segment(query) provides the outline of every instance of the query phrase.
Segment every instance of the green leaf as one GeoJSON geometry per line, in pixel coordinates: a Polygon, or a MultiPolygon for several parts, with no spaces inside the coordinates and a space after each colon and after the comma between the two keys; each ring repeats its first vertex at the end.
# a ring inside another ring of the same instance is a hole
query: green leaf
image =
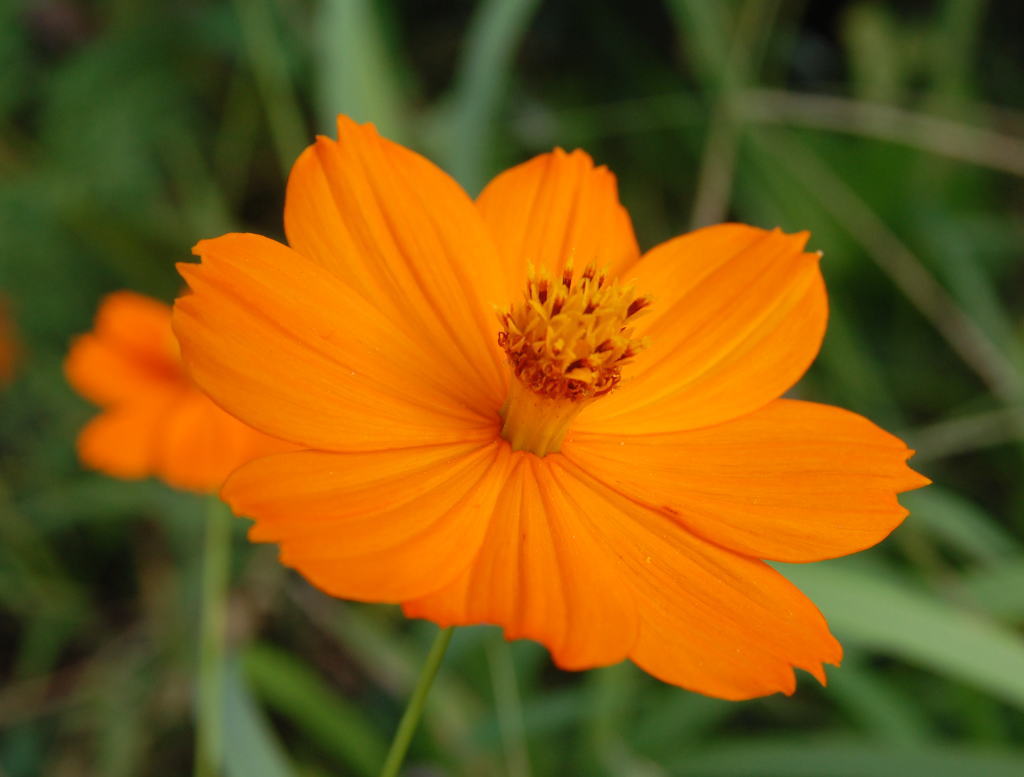
{"type": "Polygon", "coordinates": [[[858,725],[858,730],[868,733],[874,738],[889,745],[900,746],[916,746],[933,739],[927,717],[915,703],[915,699],[886,677],[860,665],[856,655],[851,656],[852,651],[847,649],[842,668],[829,674],[827,694],[839,704],[858,725]]]}
{"type": "Polygon", "coordinates": [[[1021,552],[1021,544],[980,508],[949,490],[934,485],[928,488],[903,495],[899,499],[910,511],[912,521],[921,525],[930,533],[950,546],[981,561],[991,561],[1021,552]]]}
{"type": "Polygon", "coordinates": [[[758,739],[749,738],[722,740],[701,752],[687,754],[670,766],[670,774],[680,777],[695,775],[702,777],[863,777],[967,777],[1017,777],[1024,772],[1024,755],[944,745],[909,747],[890,746],[876,741],[845,738],[811,739],[805,736],[758,739]]]}
{"type": "Polygon", "coordinates": [[[725,70],[727,49],[724,45],[728,40],[729,16],[729,5],[725,3],[709,3],[698,0],[668,0],[667,9],[671,15],[680,39],[682,52],[693,69],[698,72],[705,86],[715,86],[721,79],[725,70]]]}
{"type": "Polygon", "coordinates": [[[456,81],[451,109],[449,131],[444,133],[447,140],[445,167],[473,195],[482,186],[487,172],[487,153],[492,148],[497,117],[511,73],[514,53],[538,5],[538,0],[483,0],[478,6],[471,23],[456,81]]]}
{"type": "Polygon", "coordinates": [[[224,675],[224,748],[225,770],[228,777],[292,777],[293,773],[282,748],[265,717],[252,697],[246,684],[238,659],[229,662],[224,675]]]}
{"type": "Polygon", "coordinates": [[[296,91],[289,68],[283,32],[276,16],[276,4],[266,0],[237,0],[234,4],[243,38],[249,65],[259,90],[278,157],[282,175],[286,180],[295,159],[308,142],[308,134],[296,91]]]}
{"type": "Polygon", "coordinates": [[[995,616],[1010,619],[1024,619],[1024,557],[1015,556],[968,573],[961,577],[959,582],[969,601],[995,616]]]}
{"type": "Polygon", "coordinates": [[[883,5],[872,3],[859,3],[851,7],[843,17],[842,31],[851,78],[851,88],[858,98],[880,102],[897,102],[905,88],[906,74],[906,54],[903,48],[896,44],[901,31],[897,29],[888,9],[883,5]]]}
{"type": "Polygon", "coordinates": [[[400,52],[387,47],[379,15],[381,4],[362,0],[321,0],[314,12],[313,24],[317,79],[318,116],[321,128],[333,135],[336,114],[343,113],[360,122],[374,122],[383,135],[398,142],[409,141],[397,76],[400,69],[400,52]]]}
{"type": "Polygon", "coordinates": [[[290,654],[266,644],[255,644],[246,649],[243,660],[246,673],[255,691],[268,705],[291,721],[324,751],[351,769],[353,774],[373,776],[383,762],[387,751],[387,743],[357,705],[330,691],[319,676],[290,654]]]}
{"type": "Polygon", "coordinates": [[[897,575],[862,567],[859,563],[846,560],[804,565],[778,565],[780,569],[817,603],[840,639],[867,649],[891,655],[975,686],[1004,701],[1024,709],[1024,639],[1006,628],[978,614],[965,610],[917,588],[897,575]]]}

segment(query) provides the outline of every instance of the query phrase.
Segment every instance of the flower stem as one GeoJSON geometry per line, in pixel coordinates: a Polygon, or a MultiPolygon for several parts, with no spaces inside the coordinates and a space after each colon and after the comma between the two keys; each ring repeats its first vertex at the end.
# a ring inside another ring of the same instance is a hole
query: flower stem
{"type": "Polygon", "coordinates": [[[223,744],[222,729],[224,646],[226,611],[226,593],[230,560],[231,536],[231,516],[226,507],[215,495],[207,501],[201,587],[198,685],[196,709],[196,748],[194,770],[195,777],[214,777],[221,773],[223,760],[223,744]]]}
{"type": "Polygon", "coordinates": [[[397,777],[415,731],[422,716],[425,701],[454,631],[453,626],[440,630],[436,636],[426,660],[420,672],[415,688],[406,708],[392,742],[387,756],[380,772],[380,777],[397,777]]]}

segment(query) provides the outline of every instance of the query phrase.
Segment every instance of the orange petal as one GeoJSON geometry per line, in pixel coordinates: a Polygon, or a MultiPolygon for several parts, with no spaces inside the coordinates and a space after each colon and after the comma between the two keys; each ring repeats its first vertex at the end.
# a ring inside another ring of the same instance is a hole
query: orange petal
{"type": "Polygon", "coordinates": [[[159,441],[165,418],[181,397],[181,391],[164,391],[147,392],[130,403],[122,404],[105,411],[88,423],[79,434],[77,445],[79,457],[84,465],[114,477],[133,480],[148,477],[153,473],[158,454],[159,441]]]}
{"type": "Polygon", "coordinates": [[[806,669],[823,681],[822,662],[838,663],[842,652],[819,612],[805,596],[765,563],[732,553],[686,532],[665,516],[629,500],[589,476],[558,453],[541,459],[517,453],[519,464],[499,500],[488,534],[473,565],[448,587],[403,605],[409,617],[424,617],[443,625],[486,622],[502,625],[508,638],[532,637],[546,645],[560,667],[577,669],[605,665],[627,657],[663,681],[713,696],[738,699],[795,689],[794,666],[806,669]]]}
{"type": "Polygon", "coordinates": [[[560,275],[566,261],[572,258],[578,271],[593,261],[598,269],[609,268],[613,277],[637,260],[639,252],[630,217],[619,201],[615,176],[605,166],[595,167],[589,155],[579,149],[570,153],[557,149],[503,172],[488,184],[478,198],[477,205],[500,250],[508,283],[509,298],[502,305],[518,300],[525,286],[527,264],[551,270],[556,277],[560,275]]]}
{"type": "Polygon", "coordinates": [[[169,324],[170,306],[160,301],[132,291],[122,290],[105,295],[96,313],[95,334],[105,340],[118,344],[126,351],[150,358],[162,365],[176,365],[177,349],[169,324]]]}
{"type": "Polygon", "coordinates": [[[672,516],[680,525],[710,541],[748,556],[791,562],[806,562],[846,555],[877,544],[900,523],[908,512],[897,503],[896,494],[928,483],[905,464],[912,452],[899,440],[862,417],[839,408],[792,400],[776,400],[754,413],[714,427],[683,432],[634,436],[571,434],[562,453],[586,471],[627,496],[672,516]]]}
{"type": "Polygon", "coordinates": [[[808,234],[787,235],[734,223],[699,230],[657,246],[628,271],[627,279],[635,278],[638,292],[654,295],[649,315],[638,320],[635,335],[648,337],[650,345],[624,371],[621,387],[583,411],[575,427],[581,431],[617,434],[670,432],[716,424],[749,413],[781,395],[799,379],[817,354],[826,327],[827,301],[816,255],[802,252],[808,234]]]}
{"type": "Polygon", "coordinates": [[[177,488],[205,492],[215,492],[233,470],[256,457],[281,451],[290,446],[283,442],[269,437],[245,425],[215,405],[195,388],[183,396],[168,413],[159,436],[154,471],[161,479],[177,488]]]}
{"type": "Polygon", "coordinates": [[[368,601],[393,602],[424,595],[452,581],[469,564],[481,542],[509,466],[508,446],[501,441],[349,454],[308,451],[275,455],[254,461],[240,469],[226,482],[222,494],[237,514],[255,517],[252,540],[280,542],[283,562],[297,569],[317,586],[334,596],[368,601]]]}
{"type": "Polygon", "coordinates": [[[106,405],[128,400],[136,396],[176,385],[184,385],[186,380],[178,361],[177,350],[170,324],[170,306],[158,301],[130,291],[119,291],[106,296],[98,308],[94,332],[78,337],[73,341],[64,365],[67,379],[79,393],[97,404],[106,405]]]}
{"type": "Polygon", "coordinates": [[[441,362],[401,333],[392,322],[327,271],[279,243],[254,235],[233,234],[200,243],[195,250],[204,258],[200,265],[178,265],[193,291],[177,301],[174,316],[183,356],[194,380],[220,405],[238,418],[268,434],[314,448],[333,450],[369,450],[478,439],[494,434],[501,397],[494,397],[465,366],[441,362]]]}
{"type": "Polygon", "coordinates": [[[552,470],[559,488],[606,529],[605,541],[619,556],[620,587],[631,590],[640,619],[638,636],[628,655],[642,669],[663,680],[711,696],[738,700],[777,692],[792,693],[796,685],[792,667],[804,668],[824,683],[823,662],[838,664],[843,653],[817,608],[794,586],[765,563],[733,553],[685,531],[663,515],[626,498],[596,480],[563,457],[558,457],[552,470]]]}
{"type": "Polygon", "coordinates": [[[637,634],[636,607],[629,587],[622,585],[624,568],[617,548],[606,543],[606,531],[599,525],[605,516],[593,515],[566,500],[550,476],[547,462],[530,454],[515,453],[515,465],[490,519],[487,535],[472,566],[445,589],[403,605],[407,616],[429,618],[442,626],[483,622],[502,625],[508,639],[529,638],[544,643],[562,668],[579,669],[609,664],[624,659],[637,634]]]}
{"type": "Polygon", "coordinates": [[[289,179],[285,210],[285,226],[290,244],[300,253],[335,274],[436,359],[464,362],[466,370],[503,400],[507,377],[497,339],[493,306],[507,304],[502,272],[493,243],[471,200],[450,177],[420,155],[380,137],[372,125],[359,125],[344,117],[338,117],[338,142],[322,137],[299,157],[289,179]]]}

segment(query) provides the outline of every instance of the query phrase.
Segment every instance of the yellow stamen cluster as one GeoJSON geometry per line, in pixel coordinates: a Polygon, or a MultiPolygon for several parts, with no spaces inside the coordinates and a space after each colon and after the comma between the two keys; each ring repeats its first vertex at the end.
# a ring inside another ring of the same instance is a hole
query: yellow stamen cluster
{"type": "Polygon", "coordinates": [[[565,399],[577,402],[602,396],[613,389],[620,380],[620,371],[644,346],[644,342],[632,336],[632,326],[636,318],[650,303],[650,297],[636,296],[634,286],[621,287],[617,281],[608,282],[605,272],[598,273],[591,264],[574,280],[571,261],[559,279],[530,270],[524,300],[499,316],[503,328],[497,337],[517,378],[534,393],[550,399],[565,399]]]}

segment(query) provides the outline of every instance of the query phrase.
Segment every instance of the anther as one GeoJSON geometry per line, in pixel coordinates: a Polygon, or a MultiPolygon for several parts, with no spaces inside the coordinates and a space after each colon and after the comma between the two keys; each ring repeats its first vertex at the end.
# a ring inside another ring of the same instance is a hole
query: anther
{"type": "Polygon", "coordinates": [[[585,366],[586,362],[582,359],[577,359],[565,368],[565,373],[568,374],[575,370],[585,366]]]}
{"type": "Polygon", "coordinates": [[[626,316],[627,318],[631,317],[651,304],[651,301],[649,297],[639,297],[631,302],[627,310],[626,316]]]}
{"type": "Polygon", "coordinates": [[[552,289],[552,279],[530,268],[524,301],[498,316],[503,328],[498,340],[518,381],[533,393],[552,400],[588,401],[608,393],[619,383],[621,366],[643,348],[643,343],[632,336],[630,318],[650,304],[650,297],[636,297],[632,286],[622,287],[616,282],[609,282],[607,271],[598,272],[593,262],[587,265],[574,284],[571,260],[562,271],[559,285],[552,289]]]}

